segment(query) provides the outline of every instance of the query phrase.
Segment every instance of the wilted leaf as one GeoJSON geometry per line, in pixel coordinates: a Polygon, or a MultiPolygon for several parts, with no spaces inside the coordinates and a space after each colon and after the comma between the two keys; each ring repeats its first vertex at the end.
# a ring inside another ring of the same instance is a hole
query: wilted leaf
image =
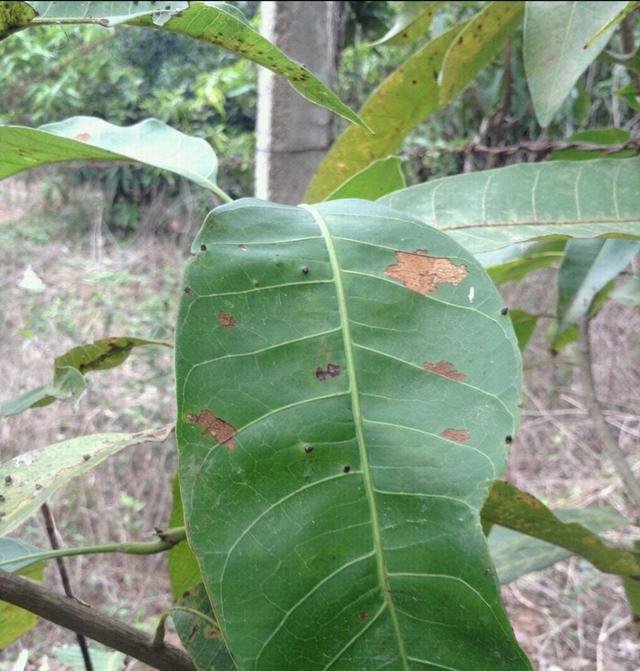
{"type": "Polygon", "coordinates": [[[613,0],[603,2],[554,0],[550,1],[531,1],[526,3],[524,30],[524,65],[535,111],[540,125],[544,127],[549,124],[580,76],[604,48],[614,29],[610,26],[588,49],[584,48],[587,41],[621,11],[626,5],[627,1],[613,0]]]}
{"type": "Polygon", "coordinates": [[[520,360],[512,327],[496,289],[474,258],[441,233],[401,213],[361,200],[333,201],[313,207],[290,207],[243,199],[213,211],[193,245],[196,256],[188,263],[176,338],[176,360],[180,478],[188,534],[223,633],[239,669],[329,668],[339,670],[410,666],[481,669],[489,656],[494,671],[532,668],[515,642],[502,608],[478,514],[496,472],[504,470],[508,437],[514,433],[518,415],[520,360]],[[214,436],[200,421],[205,411],[232,428],[233,445],[226,434],[214,436]],[[230,330],[218,321],[220,312],[233,316],[236,325],[230,330]]]}
{"type": "Polygon", "coordinates": [[[489,496],[482,510],[483,518],[493,523],[557,546],[582,557],[591,563],[602,572],[625,576],[640,576],[640,556],[628,550],[610,546],[584,526],[576,522],[564,522],[535,497],[506,482],[497,481],[492,488],[489,496]]]}
{"type": "Polygon", "coordinates": [[[572,240],[567,245],[564,259],[557,274],[558,284],[558,300],[556,312],[557,323],[551,345],[558,350],[558,342],[567,329],[575,324],[588,313],[595,297],[605,286],[627,267],[633,258],[640,250],[640,242],[629,240],[572,240]]]}
{"type": "Polygon", "coordinates": [[[371,46],[401,46],[410,44],[426,36],[428,30],[437,11],[445,2],[410,1],[397,3],[399,8],[392,26],[384,36],[371,44],[371,46]]]}
{"type": "Polygon", "coordinates": [[[322,201],[348,179],[371,164],[374,160],[384,158],[395,152],[411,129],[434,113],[438,108],[438,76],[446,50],[465,24],[459,24],[428,43],[413,54],[378,86],[362,107],[360,114],[375,134],[370,134],[354,126],[348,127],[336,140],[316,171],[305,193],[305,202],[322,201]]]}
{"type": "Polygon", "coordinates": [[[368,200],[376,200],[389,193],[406,187],[406,183],[402,169],[402,160],[394,156],[383,159],[379,159],[349,179],[328,196],[327,200],[354,198],[360,198],[368,200]]]}
{"type": "Polygon", "coordinates": [[[286,78],[303,97],[342,116],[352,122],[366,128],[366,124],[305,66],[291,59],[251,26],[238,8],[226,2],[127,3],[121,2],[33,2],[29,3],[39,14],[32,24],[67,23],[97,23],[108,26],[124,23],[130,25],[158,29],[183,35],[210,43],[253,61],[286,78]]]}
{"type": "MultiPolygon", "coordinates": [[[[215,627],[204,619],[187,612],[176,610],[171,614],[182,643],[199,671],[235,671],[236,667],[232,660],[220,635],[219,628],[215,627]]],[[[196,611],[215,621],[215,616],[211,608],[208,597],[203,585],[199,583],[191,588],[179,601],[179,605],[196,611]]]]}
{"type": "MultiPolygon", "coordinates": [[[[4,649],[34,627],[39,619],[37,615],[0,600],[0,650],[4,649]]],[[[27,554],[40,552],[39,549],[15,539],[9,538],[0,538],[0,562],[9,560],[15,557],[23,556],[27,554]]],[[[34,563],[22,562],[17,565],[10,566],[10,568],[0,569],[18,573],[33,580],[43,580],[44,562],[34,563]]]]}
{"type": "Polygon", "coordinates": [[[439,94],[441,106],[447,105],[463,91],[483,68],[499,54],[506,39],[521,23],[524,13],[524,1],[494,1],[486,4],[484,8],[469,21],[450,46],[445,56],[439,79],[440,83],[439,94]]]}
{"type": "MultiPolygon", "coordinates": [[[[515,531],[498,525],[494,526],[488,539],[491,554],[501,583],[505,584],[531,572],[545,569],[562,560],[572,556],[572,552],[563,548],[515,531]]],[[[596,508],[582,508],[580,509],[554,509],[553,514],[564,524],[577,523],[585,527],[594,534],[627,524],[625,519],[612,510],[596,508]]]]}
{"type": "Polygon", "coordinates": [[[613,236],[640,238],[640,202],[638,198],[638,185],[640,181],[640,157],[610,161],[604,159],[578,162],[564,161],[516,165],[498,169],[464,174],[430,181],[384,196],[379,202],[417,217],[426,223],[445,232],[473,253],[491,251],[517,243],[548,237],[565,237],[588,238],[613,236]]]}
{"type": "Polygon", "coordinates": [[[76,347],[55,359],[54,366],[54,373],[52,382],[38,387],[0,405],[0,419],[20,413],[30,408],[43,407],[49,405],[57,400],[66,400],[79,397],[86,388],[85,374],[89,372],[108,369],[118,366],[126,360],[134,347],[153,345],[170,346],[170,344],[163,341],[150,340],[128,337],[111,337],[76,347]]]}
{"type": "Polygon", "coordinates": [[[123,433],[97,434],[75,438],[25,452],[0,465],[0,536],[5,535],[34,513],[44,501],[74,478],[90,470],[124,448],[145,443],[160,442],[166,439],[168,432],[167,427],[159,430],[149,430],[131,434],[123,433]]]}
{"type": "Polygon", "coordinates": [[[149,119],[128,127],[120,127],[94,117],[77,116],[57,123],[48,124],[39,129],[16,126],[0,126],[0,179],[43,165],[74,160],[131,161],[173,172],[209,190],[216,192],[217,157],[210,145],[203,139],[186,135],[155,119],[149,119]]]}

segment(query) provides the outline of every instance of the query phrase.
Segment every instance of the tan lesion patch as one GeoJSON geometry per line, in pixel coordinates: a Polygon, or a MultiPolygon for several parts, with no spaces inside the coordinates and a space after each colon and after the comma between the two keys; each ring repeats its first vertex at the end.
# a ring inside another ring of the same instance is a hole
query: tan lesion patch
{"type": "Polygon", "coordinates": [[[84,133],[80,133],[75,136],[75,139],[82,142],[87,142],[91,139],[91,135],[89,133],[83,132],[84,133]]]}
{"type": "Polygon", "coordinates": [[[434,374],[456,381],[461,381],[465,380],[466,376],[464,373],[459,372],[451,362],[445,361],[440,361],[436,363],[425,362],[423,366],[425,370],[434,374]]]}
{"type": "Polygon", "coordinates": [[[225,421],[216,416],[209,410],[206,409],[197,415],[188,415],[187,420],[200,426],[203,430],[202,435],[207,435],[212,437],[231,451],[236,446],[236,442],[233,437],[236,433],[236,429],[225,421]]]}
{"type": "Polygon", "coordinates": [[[464,429],[460,429],[448,428],[439,435],[445,438],[456,442],[465,443],[469,441],[470,435],[469,431],[464,429]]]}
{"type": "Polygon", "coordinates": [[[217,317],[218,323],[226,329],[235,328],[237,324],[235,318],[230,313],[220,312],[217,317]]]}
{"type": "Polygon", "coordinates": [[[457,286],[466,278],[469,272],[467,267],[463,264],[455,264],[449,258],[430,256],[422,249],[415,252],[408,252],[396,251],[395,255],[398,263],[387,267],[385,271],[386,275],[403,283],[405,287],[423,295],[436,292],[439,285],[444,283],[457,286]]]}

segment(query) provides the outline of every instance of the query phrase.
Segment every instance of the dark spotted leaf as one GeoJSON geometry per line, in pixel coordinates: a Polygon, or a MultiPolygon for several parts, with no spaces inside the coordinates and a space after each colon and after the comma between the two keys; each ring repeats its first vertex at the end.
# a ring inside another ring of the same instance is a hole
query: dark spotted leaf
{"type": "Polygon", "coordinates": [[[284,77],[305,98],[338,114],[348,120],[367,129],[366,124],[319,79],[305,66],[291,59],[251,26],[238,8],[228,3],[204,1],[198,2],[71,2],[29,2],[39,15],[33,20],[32,25],[74,23],[96,23],[108,26],[125,23],[129,25],[158,29],[205,41],[253,61],[284,77]]]}
{"type": "Polygon", "coordinates": [[[482,511],[483,519],[492,523],[552,544],[582,557],[591,563],[602,572],[625,576],[640,577],[640,556],[629,550],[611,546],[602,540],[585,526],[575,521],[564,522],[540,501],[532,495],[520,490],[510,483],[499,481],[494,484],[482,511]]]}
{"type": "Polygon", "coordinates": [[[473,253],[488,252],[522,242],[544,238],[640,237],[640,203],[637,196],[640,179],[640,157],[619,160],[561,161],[519,165],[437,179],[396,192],[382,198],[379,202],[417,217],[429,225],[444,231],[473,253]]]}
{"type": "MultiPolygon", "coordinates": [[[[571,551],[559,546],[495,524],[489,536],[489,548],[501,583],[505,584],[531,572],[542,570],[573,555],[571,551]]],[[[624,525],[628,522],[613,510],[598,508],[580,508],[578,509],[554,509],[553,514],[564,524],[578,523],[595,534],[624,525]]]]}
{"type": "Polygon", "coordinates": [[[54,493],[74,478],[90,470],[124,448],[145,443],[161,442],[165,440],[171,427],[132,433],[110,433],[89,435],[75,438],[25,452],[10,460],[0,464],[0,536],[7,534],[30,516],[54,493]]]}
{"type": "Polygon", "coordinates": [[[511,323],[493,283],[471,255],[441,233],[404,214],[364,200],[336,200],[316,206],[287,207],[249,199],[218,208],[207,219],[193,246],[196,256],[188,263],[176,337],[176,360],[180,478],[189,543],[197,557],[217,621],[239,669],[298,669],[483,668],[489,657],[492,670],[518,671],[532,668],[514,639],[503,610],[478,514],[496,474],[504,470],[507,445],[517,426],[521,361],[511,323]]]}

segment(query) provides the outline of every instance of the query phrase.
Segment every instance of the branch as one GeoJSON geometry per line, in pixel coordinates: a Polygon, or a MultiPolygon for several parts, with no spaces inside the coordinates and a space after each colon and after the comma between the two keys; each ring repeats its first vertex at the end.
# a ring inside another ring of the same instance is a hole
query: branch
{"type": "Polygon", "coordinates": [[[51,559],[58,559],[64,557],[111,553],[119,553],[137,555],[148,555],[163,552],[168,550],[185,539],[186,535],[184,526],[156,532],[159,538],[157,541],[145,542],[128,542],[68,548],[29,554],[0,562],[0,568],[27,561],[31,563],[51,559]]]}
{"type": "MultiPolygon", "coordinates": [[[[49,505],[46,502],[41,505],[41,509],[50,543],[54,551],[59,551],[61,547],[55,521],[49,505]]],[[[65,594],[70,598],[74,597],[65,563],[62,557],[58,557],[56,560],[58,570],[65,594]]],[[[82,634],[76,633],[77,642],[80,649],[86,671],[94,671],[93,666],[86,639],[82,634]]]]}
{"type": "Polygon", "coordinates": [[[578,365],[580,369],[584,400],[597,432],[599,438],[605,452],[611,461],[624,486],[626,493],[636,508],[636,519],[640,514],[640,482],[636,478],[610,427],[606,421],[596,393],[596,388],[593,374],[589,330],[589,320],[586,316],[579,322],[578,359],[578,365]]]}
{"type": "Polygon", "coordinates": [[[196,671],[196,667],[185,653],[177,648],[168,644],[154,648],[152,638],[146,634],[117,619],[106,616],[81,603],[57,594],[48,589],[21,576],[0,570],[0,599],[31,612],[51,622],[86,636],[106,646],[119,651],[161,671],[196,671]]]}

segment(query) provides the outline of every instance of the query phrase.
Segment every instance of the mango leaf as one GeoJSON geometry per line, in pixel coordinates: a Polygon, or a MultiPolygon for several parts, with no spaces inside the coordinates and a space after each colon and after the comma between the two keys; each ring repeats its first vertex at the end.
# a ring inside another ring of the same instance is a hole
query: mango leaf
{"type": "MultiPolygon", "coordinates": [[[[172,612],[172,618],[181,641],[199,671],[235,671],[236,667],[233,662],[220,635],[219,628],[215,628],[202,618],[187,612],[177,610],[172,612]]],[[[200,583],[190,589],[179,601],[179,605],[193,610],[203,614],[208,618],[215,619],[204,585],[200,583]]]]}
{"type": "Polygon", "coordinates": [[[640,307],[640,277],[633,277],[632,279],[615,287],[609,296],[614,300],[620,303],[634,307],[640,307]]]}
{"type": "Polygon", "coordinates": [[[582,557],[591,563],[602,572],[625,576],[640,577],[640,556],[632,551],[608,545],[583,525],[573,521],[565,523],[540,501],[532,495],[522,491],[510,483],[496,481],[482,510],[483,518],[493,523],[557,546],[582,557]]]}
{"type": "Polygon", "coordinates": [[[485,254],[477,255],[482,264],[486,268],[489,275],[497,285],[520,281],[528,274],[533,271],[547,267],[564,258],[564,250],[567,243],[563,240],[554,240],[540,243],[528,243],[515,246],[514,254],[515,258],[508,258],[505,263],[487,265],[486,257],[490,255],[495,259],[500,252],[512,249],[511,247],[485,254]]]}
{"type": "Polygon", "coordinates": [[[602,2],[554,0],[550,1],[531,1],[526,3],[523,50],[525,71],[536,115],[541,126],[546,127],[571,91],[580,76],[604,48],[614,29],[614,25],[607,29],[589,48],[585,49],[585,43],[623,9],[628,2],[617,0],[602,2]]]}
{"type": "Polygon", "coordinates": [[[379,202],[417,217],[426,223],[445,232],[473,253],[487,252],[521,242],[549,237],[567,237],[588,238],[612,236],[640,237],[640,206],[637,195],[640,181],[640,157],[611,161],[604,159],[578,162],[564,161],[517,165],[497,169],[442,178],[408,188],[383,197],[379,202]]]}
{"type": "Polygon", "coordinates": [[[623,145],[630,141],[631,137],[630,132],[624,129],[610,127],[606,128],[590,129],[577,132],[571,135],[567,140],[569,142],[601,145],[607,153],[596,149],[590,150],[578,148],[571,148],[556,150],[549,156],[549,160],[587,160],[601,158],[625,158],[634,156],[637,152],[633,148],[623,149],[619,151],[610,151],[610,146],[623,145]]]}
{"type": "Polygon", "coordinates": [[[494,670],[531,669],[505,618],[478,514],[496,474],[504,470],[507,445],[517,425],[521,363],[513,330],[495,287],[475,259],[443,234],[404,214],[363,200],[332,201],[316,206],[286,207],[248,198],[213,210],[193,244],[196,255],[187,265],[176,338],[176,360],[180,478],[189,541],[197,557],[216,618],[239,669],[327,668],[348,671],[359,668],[483,668],[488,657],[494,670]]]}
{"type": "Polygon", "coordinates": [[[395,152],[411,129],[426,119],[438,109],[438,76],[446,50],[465,24],[458,24],[419,49],[381,83],[371,95],[360,110],[360,114],[375,134],[370,134],[354,126],[348,127],[336,140],[316,171],[305,193],[305,202],[322,201],[348,179],[368,166],[375,160],[383,158],[395,152]]]}
{"type": "MultiPolygon", "coordinates": [[[[197,561],[187,542],[180,542],[168,551],[168,568],[169,580],[173,599],[176,601],[190,589],[202,583],[202,578],[197,561]]],[[[168,528],[183,527],[185,523],[178,476],[173,477],[172,487],[173,503],[168,528]]]]}
{"type": "Polygon", "coordinates": [[[26,3],[18,2],[0,2],[0,40],[4,39],[13,33],[20,30],[31,22],[35,15],[34,11],[26,3]]]}
{"type": "Polygon", "coordinates": [[[615,27],[621,23],[627,16],[640,7],[640,2],[636,0],[626,2],[626,6],[585,43],[585,48],[589,48],[605,33],[610,29],[615,27]]]}
{"type": "Polygon", "coordinates": [[[97,23],[108,26],[122,23],[172,32],[208,42],[259,64],[286,78],[293,87],[306,99],[333,112],[366,129],[366,124],[321,81],[306,67],[291,59],[252,27],[237,8],[225,2],[194,2],[158,3],[154,12],[153,3],[93,2],[74,2],[29,2],[39,15],[33,20],[32,24],[97,23]]]}
{"type": "MultiPolygon", "coordinates": [[[[39,619],[35,614],[0,600],[0,650],[4,649],[34,627],[39,619]]],[[[36,553],[40,550],[17,539],[9,538],[0,538],[0,561],[5,561],[19,556],[23,556],[32,552],[36,553]]],[[[12,565],[4,570],[17,573],[33,580],[42,581],[44,570],[44,562],[33,563],[23,562],[17,565],[12,565]]]]}
{"type": "Polygon", "coordinates": [[[172,346],[167,342],[129,337],[111,337],[76,347],[55,359],[53,379],[51,383],[40,386],[6,402],[0,404],[0,420],[6,417],[18,414],[30,408],[43,407],[49,405],[57,400],[66,400],[79,397],[86,388],[85,374],[93,371],[110,369],[119,365],[125,361],[134,347],[153,345],[172,346]]]}
{"type": "Polygon", "coordinates": [[[383,159],[379,159],[349,179],[328,196],[327,200],[354,198],[360,198],[368,200],[376,200],[389,193],[406,187],[406,183],[402,168],[402,160],[394,155],[383,159]]]}
{"type": "Polygon", "coordinates": [[[552,347],[557,350],[558,341],[568,328],[576,324],[582,317],[588,313],[595,297],[605,286],[627,267],[633,258],[640,250],[640,242],[628,240],[614,240],[572,240],[567,245],[564,259],[557,274],[558,286],[558,300],[556,312],[557,325],[551,343],[552,347]]]}
{"type": "MultiPolygon", "coordinates": [[[[572,552],[557,546],[497,525],[492,530],[488,540],[491,554],[501,583],[506,584],[528,573],[545,569],[562,560],[572,556],[572,552]]],[[[613,510],[597,508],[580,508],[578,509],[554,509],[553,514],[564,524],[576,523],[582,525],[594,534],[625,525],[627,521],[613,510]]]]}
{"type": "Polygon", "coordinates": [[[144,443],[163,442],[168,435],[171,427],[132,433],[113,433],[97,434],[75,438],[25,452],[0,465],[0,536],[4,536],[33,514],[52,494],[76,477],[92,469],[109,457],[128,447],[144,443]]]}
{"type": "Polygon", "coordinates": [[[538,315],[533,315],[522,310],[516,309],[511,309],[509,313],[514,329],[518,341],[518,345],[521,351],[525,349],[535,330],[538,319],[538,315]]]}
{"type": "Polygon", "coordinates": [[[412,44],[425,36],[438,9],[446,3],[442,2],[411,1],[395,3],[399,6],[393,25],[384,36],[371,44],[371,46],[400,46],[412,44]]]}
{"type": "Polygon", "coordinates": [[[75,160],[88,161],[131,161],[173,172],[215,193],[220,193],[215,183],[217,172],[217,157],[210,145],[203,139],[186,135],[155,119],[148,119],[128,127],[120,127],[94,117],[78,116],[56,123],[48,124],[38,129],[16,126],[0,126],[0,179],[46,164],[75,160]]]}
{"type": "Polygon", "coordinates": [[[494,59],[500,52],[506,39],[521,23],[524,13],[524,2],[518,1],[502,2],[494,1],[486,4],[484,8],[469,21],[450,46],[445,56],[439,78],[440,85],[439,90],[440,105],[445,106],[458,96],[471,82],[484,66],[494,59]]]}

